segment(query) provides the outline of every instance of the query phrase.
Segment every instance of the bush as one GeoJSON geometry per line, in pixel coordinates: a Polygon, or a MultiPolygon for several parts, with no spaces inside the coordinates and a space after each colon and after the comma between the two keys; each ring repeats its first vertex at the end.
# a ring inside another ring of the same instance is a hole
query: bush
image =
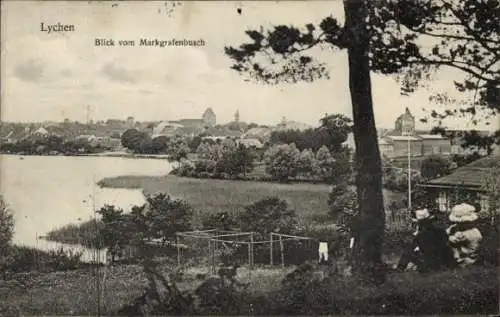
{"type": "Polygon", "coordinates": [[[255,240],[268,241],[271,232],[290,234],[294,232],[297,227],[297,223],[295,211],[288,209],[287,201],[281,200],[277,197],[267,197],[245,207],[244,211],[239,216],[238,220],[242,231],[251,231],[256,233],[255,240]]]}
{"type": "Polygon", "coordinates": [[[427,157],[422,161],[421,166],[421,175],[426,179],[430,179],[440,177],[445,175],[449,173],[450,162],[445,158],[441,156],[435,155],[427,157]]]}
{"type": "Polygon", "coordinates": [[[11,246],[13,234],[14,226],[14,222],[13,215],[8,208],[4,201],[2,196],[0,196],[0,274],[5,275],[7,269],[11,264],[12,260],[12,246],[11,246]]]}
{"type": "Polygon", "coordinates": [[[198,300],[197,312],[202,315],[240,315],[247,311],[249,304],[250,295],[243,285],[235,283],[229,283],[225,282],[219,278],[209,278],[202,283],[194,292],[198,300]]]}
{"type": "Polygon", "coordinates": [[[94,219],[87,221],[80,224],[72,224],[66,225],[60,228],[48,232],[44,238],[49,241],[54,241],[67,244],[82,245],[87,247],[92,248],[96,247],[95,243],[97,240],[98,234],[103,228],[103,223],[99,220],[94,219]]]}
{"type": "Polygon", "coordinates": [[[321,270],[311,265],[304,265],[285,277],[282,288],[278,291],[277,302],[274,306],[275,311],[265,313],[272,314],[295,315],[299,314],[316,315],[401,315],[406,316],[410,315],[457,314],[465,314],[469,315],[478,314],[485,315],[498,313],[498,289],[497,272],[493,269],[474,267],[447,271],[425,275],[408,272],[404,273],[390,274],[387,284],[377,287],[366,285],[354,277],[343,278],[339,276],[332,275],[326,278],[322,278],[315,273],[321,270]],[[491,283],[485,282],[491,279],[491,283]]]}
{"type": "Polygon", "coordinates": [[[322,296],[317,296],[320,285],[320,278],[315,273],[314,267],[310,264],[305,264],[301,265],[295,270],[287,275],[282,282],[282,293],[280,297],[280,301],[282,305],[282,309],[281,313],[288,314],[313,314],[318,309],[321,304],[318,301],[322,296]]]}
{"type": "Polygon", "coordinates": [[[235,217],[231,214],[227,212],[223,211],[215,214],[203,214],[202,219],[202,223],[203,229],[211,229],[215,228],[221,230],[231,230],[231,228],[237,227],[238,224],[235,217]]]}
{"type": "Polygon", "coordinates": [[[61,248],[57,250],[44,251],[33,248],[17,246],[13,248],[13,260],[8,268],[8,272],[17,273],[35,271],[49,272],[52,271],[64,271],[77,269],[83,265],[81,261],[82,253],[71,250],[65,250],[61,248]]]}
{"type": "Polygon", "coordinates": [[[46,265],[50,268],[56,271],[64,271],[77,269],[81,263],[81,258],[83,254],[82,252],[76,252],[72,250],[64,250],[61,246],[61,248],[57,250],[53,250],[49,251],[48,255],[48,259],[46,265]]]}
{"type": "Polygon", "coordinates": [[[181,162],[179,166],[175,168],[171,171],[171,174],[183,177],[191,177],[196,175],[195,169],[195,165],[189,161],[186,160],[181,162]]]}
{"type": "Polygon", "coordinates": [[[283,145],[277,145],[273,146],[266,151],[264,157],[265,166],[266,173],[270,174],[274,179],[283,182],[287,182],[291,178],[295,178],[298,172],[298,164],[300,152],[296,147],[295,144],[288,145],[287,143],[283,145]]]}

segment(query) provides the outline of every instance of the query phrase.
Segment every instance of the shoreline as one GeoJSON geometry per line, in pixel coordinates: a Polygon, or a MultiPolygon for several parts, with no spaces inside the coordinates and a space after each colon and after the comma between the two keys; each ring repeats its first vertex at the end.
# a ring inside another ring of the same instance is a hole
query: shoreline
{"type": "Polygon", "coordinates": [[[76,154],[70,154],[72,155],[64,154],[51,155],[49,154],[45,155],[35,154],[26,154],[4,153],[0,153],[0,155],[24,157],[35,156],[40,157],[44,157],[48,156],[53,157],[112,157],[119,158],[142,159],[168,159],[169,155],[165,154],[138,154],[119,152],[104,152],[100,153],[96,153],[76,154]]]}

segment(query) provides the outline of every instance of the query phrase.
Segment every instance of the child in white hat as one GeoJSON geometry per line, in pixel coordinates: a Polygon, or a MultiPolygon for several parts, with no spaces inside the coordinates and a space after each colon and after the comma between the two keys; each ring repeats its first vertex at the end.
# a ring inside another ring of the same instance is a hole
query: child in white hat
{"type": "Polygon", "coordinates": [[[453,207],[448,219],[453,223],[447,230],[447,233],[449,237],[449,241],[453,249],[454,257],[458,265],[463,267],[471,264],[476,263],[478,251],[482,239],[482,235],[476,224],[477,216],[475,207],[466,203],[462,203],[453,207]]]}

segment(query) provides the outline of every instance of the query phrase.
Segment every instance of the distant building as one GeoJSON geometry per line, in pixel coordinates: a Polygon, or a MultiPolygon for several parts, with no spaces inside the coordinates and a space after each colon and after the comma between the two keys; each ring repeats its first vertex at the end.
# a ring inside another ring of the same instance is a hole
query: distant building
{"type": "Polygon", "coordinates": [[[41,127],[39,128],[32,133],[33,135],[44,136],[48,136],[49,134],[49,132],[43,127],[41,127]]]}
{"type": "Polygon", "coordinates": [[[241,137],[243,139],[258,139],[260,142],[265,143],[269,141],[272,130],[269,128],[261,127],[258,127],[247,130],[241,137]]]}
{"type": "Polygon", "coordinates": [[[423,156],[437,154],[442,154],[447,155],[452,153],[452,147],[451,140],[439,134],[430,134],[425,131],[415,131],[415,118],[411,113],[407,107],[405,112],[396,119],[395,124],[395,130],[383,131],[378,141],[379,145],[379,149],[382,154],[388,157],[394,157],[407,156],[409,150],[411,156],[423,156]]]}
{"type": "Polygon", "coordinates": [[[175,134],[178,129],[183,127],[183,125],[166,121],[162,121],[164,122],[161,122],[153,128],[152,137],[154,138],[160,136],[171,136],[175,135],[175,134]]]}
{"type": "Polygon", "coordinates": [[[239,123],[240,118],[239,111],[240,110],[237,110],[234,116],[234,121],[235,123],[239,123]]]}
{"type": "Polygon", "coordinates": [[[135,122],[134,117],[130,116],[128,118],[127,116],[126,123],[126,124],[128,128],[133,128],[135,124],[135,122]]]}
{"type": "Polygon", "coordinates": [[[397,131],[401,133],[401,135],[413,135],[415,131],[415,118],[411,113],[408,108],[406,108],[405,113],[401,115],[396,119],[395,124],[395,131],[397,131]]]}
{"type": "Polygon", "coordinates": [[[216,116],[212,108],[207,108],[203,114],[202,117],[203,123],[205,126],[206,127],[214,127],[216,123],[216,116]]]}
{"type": "Polygon", "coordinates": [[[243,144],[246,147],[258,149],[260,149],[264,146],[262,142],[258,139],[254,138],[249,138],[247,139],[241,139],[237,140],[238,145],[239,144],[243,144]]]}
{"type": "Polygon", "coordinates": [[[381,156],[392,157],[393,157],[393,150],[394,148],[392,142],[390,142],[384,139],[380,139],[378,143],[379,144],[379,148],[380,154],[381,156]]]}
{"type": "Polygon", "coordinates": [[[152,137],[163,135],[164,136],[185,135],[194,136],[199,134],[210,128],[214,127],[216,123],[216,118],[215,114],[211,108],[207,108],[200,119],[183,119],[168,121],[163,121],[153,127],[152,137]]]}
{"type": "Polygon", "coordinates": [[[280,123],[276,125],[275,129],[273,130],[277,131],[298,130],[303,131],[313,127],[312,126],[307,124],[295,121],[290,121],[285,118],[287,117],[282,117],[282,119],[280,123]]]}
{"type": "MultiPolygon", "coordinates": [[[[488,154],[485,149],[480,149],[473,147],[464,148],[462,145],[464,144],[464,136],[466,131],[462,130],[450,129],[445,130],[445,134],[451,141],[451,154],[459,154],[464,155],[471,154],[474,152],[476,152],[483,156],[488,154]]],[[[482,137],[488,136],[493,132],[487,131],[475,131],[482,137]]]]}

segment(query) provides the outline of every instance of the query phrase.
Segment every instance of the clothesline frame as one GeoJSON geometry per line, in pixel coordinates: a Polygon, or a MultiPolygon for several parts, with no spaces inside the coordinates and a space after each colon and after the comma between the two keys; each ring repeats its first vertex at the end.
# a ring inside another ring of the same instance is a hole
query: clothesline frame
{"type": "Polygon", "coordinates": [[[270,260],[270,265],[274,266],[273,250],[275,242],[279,242],[281,258],[281,267],[285,269],[284,252],[284,241],[297,240],[318,241],[318,239],[308,237],[272,232],[269,235],[269,240],[265,241],[255,241],[254,238],[255,232],[239,232],[232,230],[205,229],[207,230],[196,230],[176,233],[177,258],[178,266],[181,266],[180,237],[199,239],[204,239],[208,240],[208,244],[210,254],[209,258],[212,266],[212,270],[215,274],[215,253],[218,247],[218,243],[223,243],[247,245],[248,247],[248,258],[250,270],[253,270],[254,264],[254,245],[259,244],[269,244],[270,260]],[[231,237],[242,237],[249,237],[249,241],[244,241],[220,239],[218,238],[231,237]]]}

